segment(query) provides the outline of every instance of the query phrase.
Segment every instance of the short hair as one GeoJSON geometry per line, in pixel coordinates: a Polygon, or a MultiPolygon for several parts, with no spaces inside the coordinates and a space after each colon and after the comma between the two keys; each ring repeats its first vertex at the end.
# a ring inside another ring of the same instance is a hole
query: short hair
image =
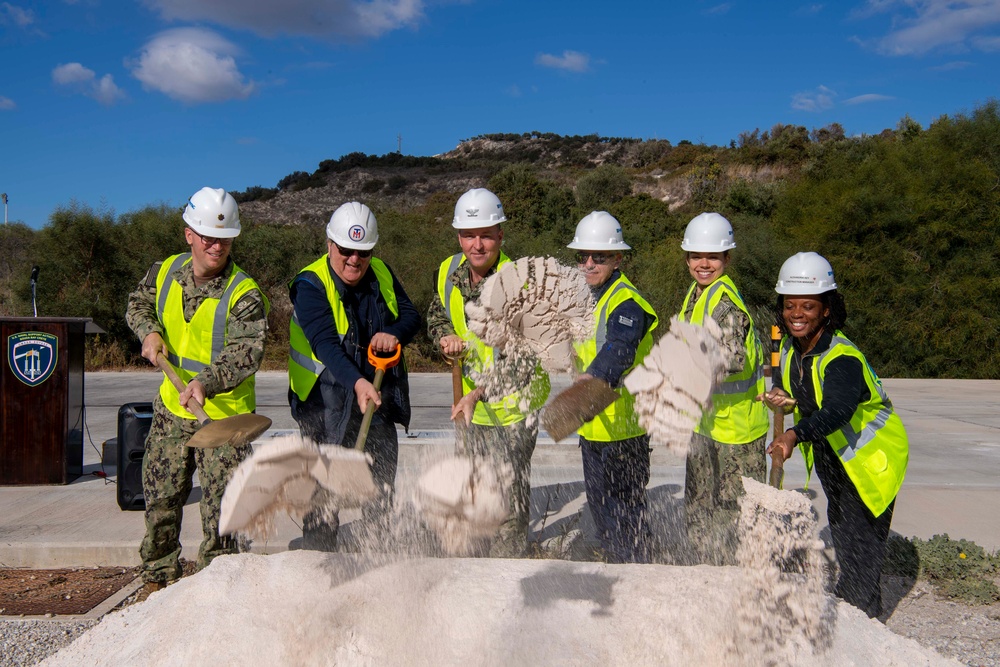
{"type": "MultiPolygon", "coordinates": [[[[824,307],[829,309],[830,313],[823,325],[827,329],[834,331],[841,329],[845,325],[847,318],[846,305],[842,294],[836,290],[831,290],[818,295],[824,307]]],[[[783,318],[784,299],[786,295],[778,294],[775,304],[775,323],[783,335],[790,335],[785,325],[783,318]]]]}

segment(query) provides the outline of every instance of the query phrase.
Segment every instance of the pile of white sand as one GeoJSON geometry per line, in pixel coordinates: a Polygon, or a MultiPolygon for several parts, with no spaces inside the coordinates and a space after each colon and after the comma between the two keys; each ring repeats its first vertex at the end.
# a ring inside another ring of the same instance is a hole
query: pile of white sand
{"type": "MultiPolygon", "coordinates": [[[[616,565],[540,560],[460,559],[422,559],[387,562],[372,557],[294,551],[268,556],[242,555],[217,558],[208,569],[154,594],[146,601],[111,615],[43,665],[417,665],[766,665],[772,652],[743,636],[736,620],[742,569],[710,566],[616,565]]],[[[826,645],[814,649],[808,641],[796,643],[788,664],[844,666],[851,665],[958,665],[892,632],[854,608],[840,602],[836,607],[826,645]]]]}

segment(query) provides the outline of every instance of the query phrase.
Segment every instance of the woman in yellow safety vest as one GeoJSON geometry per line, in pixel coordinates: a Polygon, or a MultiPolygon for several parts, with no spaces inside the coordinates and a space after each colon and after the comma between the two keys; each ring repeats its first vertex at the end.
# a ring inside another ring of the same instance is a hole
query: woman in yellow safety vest
{"type": "Polygon", "coordinates": [[[782,333],[779,369],[772,374],[774,387],[759,398],[774,408],[794,409],[795,425],[771,442],[767,452],[787,459],[798,443],[810,474],[814,463],[828,502],[828,519],[840,572],[835,594],[875,618],[881,613],[880,575],[896,496],[905,476],[908,459],[908,436],[880,381],[860,350],[840,331],[846,319],[846,310],[829,261],[812,251],[794,255],[782,265],[776,286],[778,323],[782,333]]]}
{"type": "Polygon", "coordinates": [[[754,399],[766,389],[763,372],[763,347],[758,339],[753,320],[736,285],[726,273],[730,263],[730,253],[736,246],[731,223],[719,213],[705,212],[689,221],[681,246],[689,272],[693,279],[678,316],[681,321],[701,325],[711,316],[723,331],[723,344],[729,360],[726,378],[713,389],[711,409],[705,411],[692,437],[686,461],[685,490],[685,510],[688,538],[700,561],[721,564],[734,564],[737,544],[736,529],[739,514],[739,499],[743,492],[742,477],[765,481],[767,461],[764,451],[768,426],[767,409],[754,399]]]}

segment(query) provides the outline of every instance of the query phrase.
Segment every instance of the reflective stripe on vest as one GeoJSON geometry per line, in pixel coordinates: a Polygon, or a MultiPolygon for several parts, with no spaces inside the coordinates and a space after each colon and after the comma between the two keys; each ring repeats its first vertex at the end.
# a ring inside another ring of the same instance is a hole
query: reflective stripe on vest
{"type": "Polygon", "coordinates": [[[703,290],[696,300],[689,321],[685,315],[698,287],[696,282],[692,284],[684,300],[678,319],[702,326],[706,317],[711,317],[723,296],[727,296],[737,308],[745,314],[750,324],[743,343],[746,353],[743,370],[728,376],[713,389],[711,411],[705,412],[695,431],[723,444],[747,444],[767,434],[769,422],[766,406],[755,398],[766,390],[763,368],[764,351],[756,332],[754,322],[736,286],[728,276],[723,275],[703,290]]]}
{"type": "MultiPolygon", "coordinates": [[[[326,367],[315,355],[293,309],[293,313],[289,327],[289,376],[290,388],[303,401],[307,398],[319,377],[326,367]]],[[[289,287],[300,277],[324,292],[331,306],[336,331],[342,342],[349,329],[349,321],[331,272],[328,255],[323,255],[305,268],[290,282],[289,287]]],[[[370,266],[378,282],[380,291],[392,315],[398,318],[399,310],[391,273],[382,260],[372,256],[370,266]]]]}
{"type": "MultiPolygon", "coordinates": [[[[468,329],[465,317],[465,300],[452,281],[452,274],[467,260],[462,252],[443,260],[438,270],[437,283],[438,297],[457,335],[467,342],[466,355],[463,360],[463,396],[476,388],[468,369],[481,373],[493,366],[493,348],[484,343],[468,329]]],[[[479,425],[504,426],[525,420],[524,407],[531,411],[541,408],[548,396],[550,388],[548,375],[539,371],[536,377],[526,389],[505,396],[502,400],[493,402],[478,401],[474,410],[472,422],[479,425]],[[527,406],[521,406],[526,400],[527,406]]],[[[512,260],[501,252],[496,266],[497,270],[512,260]]]]}
{"type": "MultiPolygon", "coordinates": [[[[575,346],[580,372],[586,371],[606,342],[608,314],[624,302],[633,301],[653,318],[653,322],[638,345],[632,365],[624,372],[623,376],[641,363],[652,347],[652,332],[658,325],[658,319],[652,307],[639,295],[634,285],[621,273],[618,279],[605,292],[595,306],[595,324],[594,337],[575,346]]],[[[578,431],[578,435],[595,442],[611,442],[644,435],[645,431],[639,424],[634,411],[634,399],[623,385],[614,389],[620,397],[593,419],[582,426],[578,431]]]]}
{"type": "MultiPolygon", "coordinates": [[[[167,360],[184,382],[188,382],[214,362],[225,348],[228,317],[233,306],[248,292],[260,287],[234,263],[231,275],[220,298],[204,300],[189,322],[185,320],[182,289],[174,277],[175,272],[191,260],[191,253],[184,253],[167,259],[162,264],[157,277],[156,298],[157,317],[164,331],[163,337],[167,348],[167,360]],[[210,338],[203,334],[210,331],[210,338]]],[[[205,412],[213,419],[220,419],[237,414],[252,412],[255,408],[255,379],[253,374],[233,390],[221,393],[206,401],[205,412]]],[[[178,391],[165,376],[158,392],[170,413],[189,419],[195,419],[194,415],[180,406],[178,391]]]]}
{"type": "MultiPolygon", "coordinates": [[[[845,356],[856,358],[861,362],[864,379],[870,395],[868,400],[860,404],[848,423],[825,438],[836,453],[867,507],[878,517],[885,510],[895,497],[904,479],[908,460],[908,439],[904,427],[878,377],[856,345],[838,331],[833,337],[829,348],[815,357],[812,365],[811,376],[818,409],[822,407],[823,385],[827,366],[835,359],[845,356]]],[[[781,342],[780,366],[783,385],[787,390],[791,387],[789,356],[792,350],[792,339],[786,335],[781,342]]],[[[811,475],[813,460],[812,443],[804,442],[800,446],[807,468],[807,475],[811,475]]],[[[794,413],[796,424],[802,417],[797,408],[794,413]]]]}

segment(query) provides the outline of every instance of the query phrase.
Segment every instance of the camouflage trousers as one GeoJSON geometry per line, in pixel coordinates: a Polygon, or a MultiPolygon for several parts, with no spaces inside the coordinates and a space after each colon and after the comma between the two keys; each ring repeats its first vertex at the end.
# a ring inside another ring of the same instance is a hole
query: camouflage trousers
{"type": "Polygon", "coordinates": [[[466,444],[471,455],[488,459],[504,479],[509,481],[508,492],[509,516],[501,525],[497,537],[489,547],[488,556],[495,558],[514,558],[523,556],[527,549],[528,529],[530,513],[530,495],[531,459],[537,441],[538,429],[537,419],[529,419],[505,426],[487,426],[471,424],[466,431],[466,444]]]}
{"type": "Polygon", "coordinates": [[[695,433],[692,437],[686,463],[685,492],[685,510],[688,538],[699,560],[711,564],[734,564],[738,542],[737,527],[740,510],[739,499],[744,493],[741,477],[748,477],[765,484],[767,471],[766,436],[745,444],[733,445],[719,443],[705,436],[695,433]]]}
{"type": "Polygon", "coordinates": [[[146,533],[140,546],[143,581],[166,583],[180,578],[180,534],[184,505],[192,491],[193,475],[197,471],[201,492],[200,508],[203,537],[197,556],[197,566],[199,570],[207,566],[217,555],[238,553],[240,544],[234,536],[219,536],[220,506],[225,488],[235,469],[253,451],[249,445],[238,448],[227,446],[211,449],[189,448],[184,445],[197,429],[197,422],[172,415],[158,396],[154,402],[154,414],[146,446],[142,469],[143,490],[146,504],[145,515],[146,533]]]}

